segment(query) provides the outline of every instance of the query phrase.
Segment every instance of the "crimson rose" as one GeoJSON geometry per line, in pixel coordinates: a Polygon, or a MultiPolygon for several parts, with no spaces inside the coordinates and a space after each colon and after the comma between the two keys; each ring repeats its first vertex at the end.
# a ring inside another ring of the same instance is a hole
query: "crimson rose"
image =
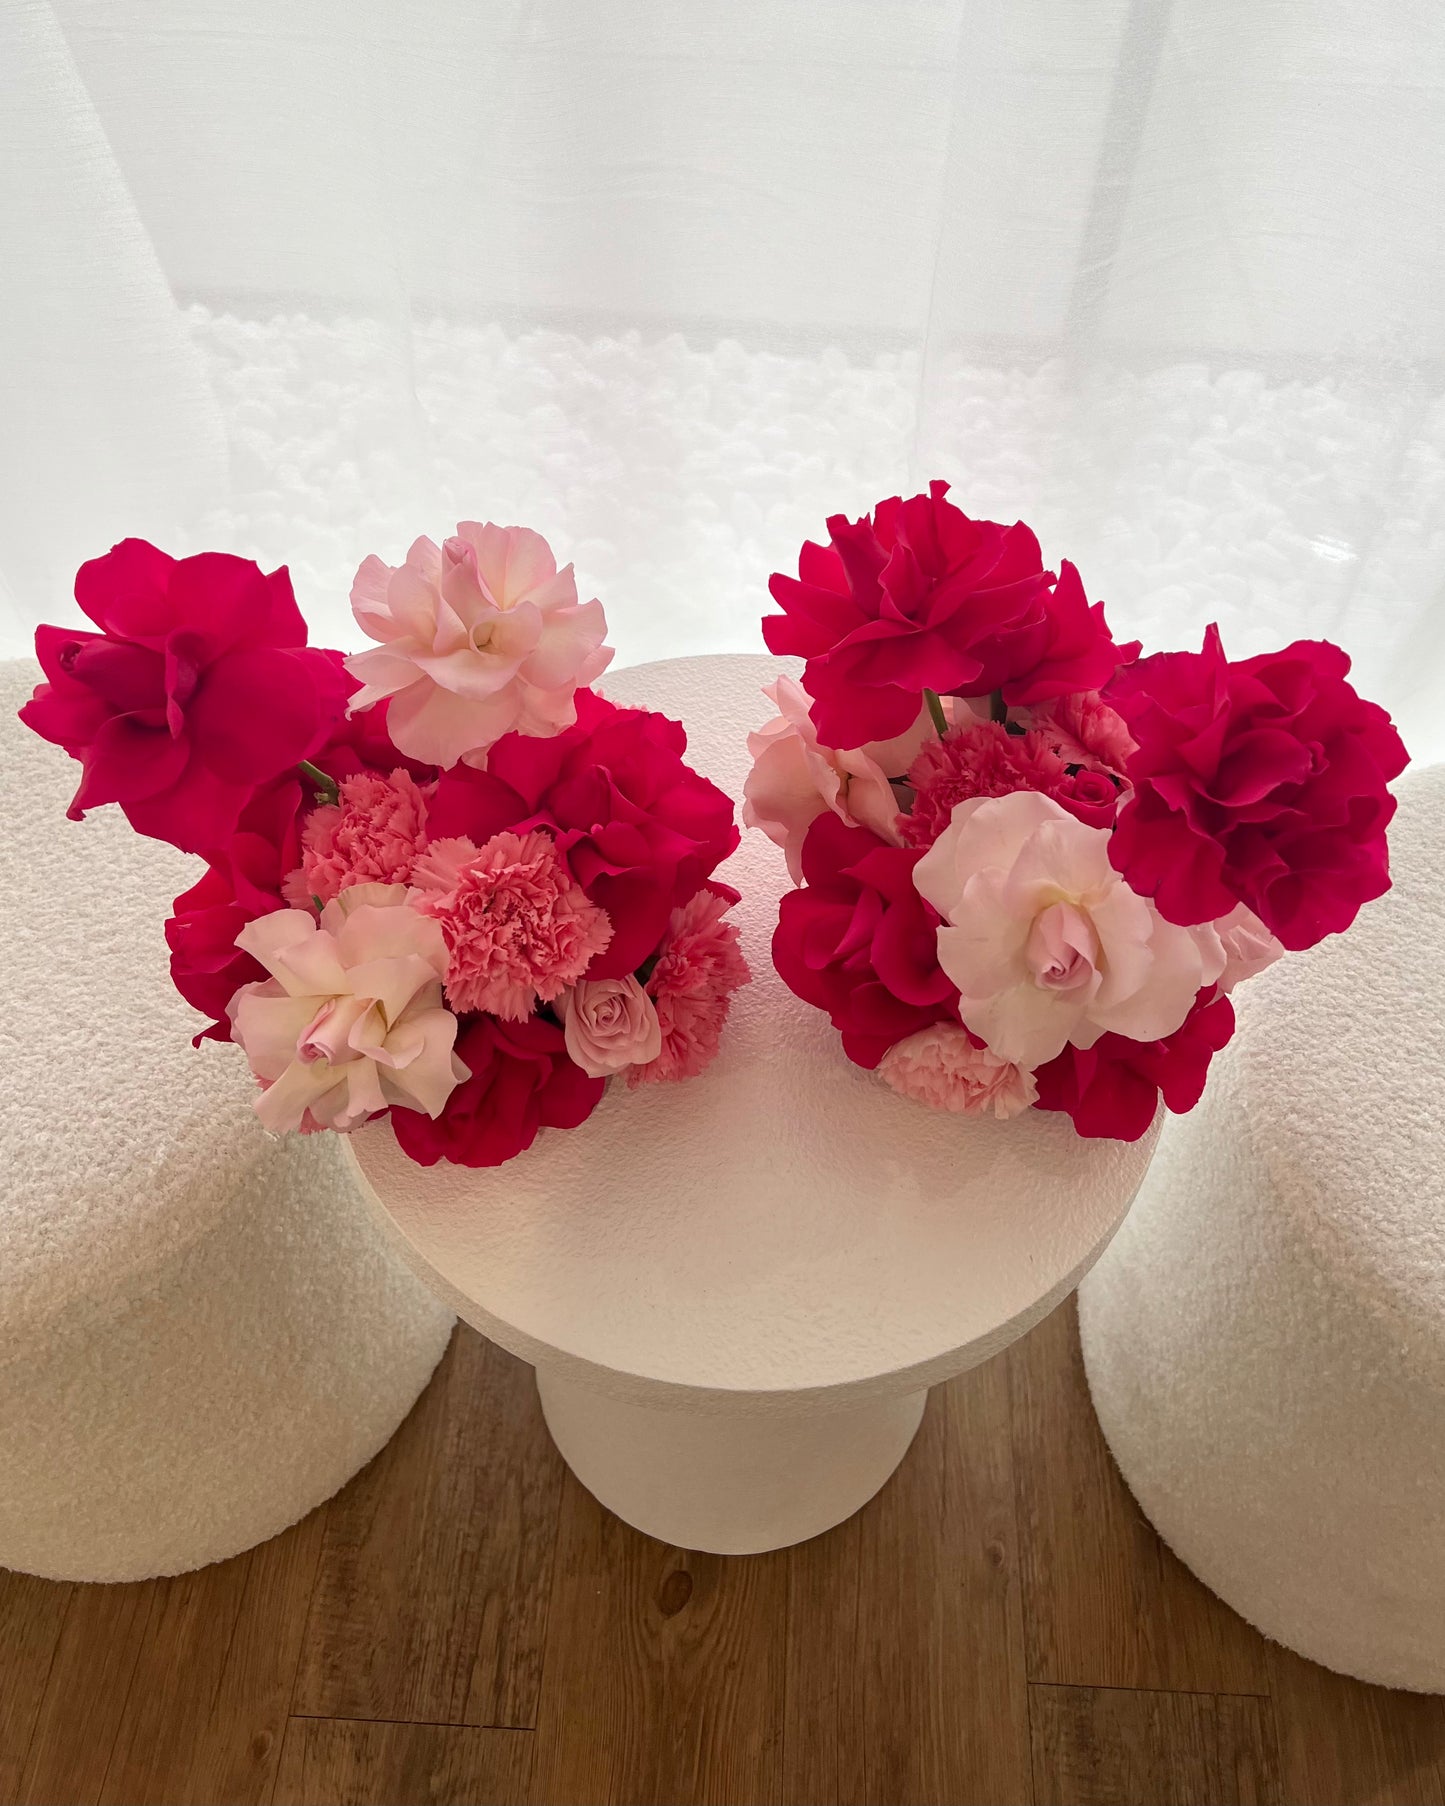
{"type": "Polygon", "coordinates": [[[1231,663],[1225,657],[1217,626],[1209,627],[1200,653],[1156,654],[1122,673],[1107,697],[1139,744],[1127,767],[1135,798],[1122,810],[1110,844],[1111,861],[1138,893],[1153,897],[1162,915],[1181,925],[1218,919],[1243,901],[1289,949],[1301,950],[1350,925],[1361,906],[1389,888],[1386,830],[1396,806],[1386,787],[1409,758],[1385,710],[1359,697],[1346,678],[1350,659],[1329,641],[1298,641],[1282,651],[1231,663]]]}
{"type": "Polygon", "coordinates": [[[945,499],[948,484],[934,481],[927,495],[885,501],[856,523],[838,515],[827,520],[831,545],[804,544],[797,578],[774,574],[769,589],[785,613],[763,619],[764,640],[775,654],[802,656],[807,662],[802,684],[815,701],[811,713],[821,742],[841,750],[900,735],[917,719],[924,689],[973,697],[1003,687],[1007,699],[1023,702],[1102,685],[1129,652],[1112,645],[1100,605],[1090,609],[1071,566],[1056,610],[1037,540],[1028,527],[972,520],[945,499]]]}
{"type": "Polygon", "coordinates": [[[350,687],[336,659],[306,647],[306,630],[284,568],[267,575],[248,560],[212,552],[177,561],[141,539],[128,539],[79,569],[75,597],[101,633],[41,626],[36,635],[37,655],[47,680],[20,712],[28,726],[84,764],[82,779],[68,814],[79,820],[87,808],[117,801],[136,830],[195,853],[223,845],[255,790],[320,747],[343,712],[350,687]]]}
{"type": "Polygon", "coordinates": [[[402,1150],[419,1164],[434,1165],[440,1159],[475,1167],[498,1165],[531,1146],[541,1128],[574,1128],[587,1118],[603,1094],[606,1080],[590,1078],[567,1056],[563,1028],[539,1014],[515,1023],[484,1014],[465,1018],[454,1050],[471,1075],[453,1090],[438,1118],[396,1106],[391,1111],[391,1123],[402,1150]]]}
{"type": "Polygon", "coordinates": [[[1181,1114],[1193,1109],[1202,1094],[1211,1057],[1229,1041],[1236,1022],[1228,997],[1209,1002],[1213,988],[1201,992],[1189,1016],[1177,1030],[1159,1041],[1144,1043],[1107,1031],[1087,1050],[1068,1044],[1060,1055],[1035,1070],[1039,1108],[1068,1112],[1080,1136],[1133,1141],[1142,1137],[1154,1119],[1161,1093],[1169,1110],[1181,1114]]]}
{"type": "Polygon", "coordinates": [[[801,853],[804,887],[784,894],[772,946],[776,970],[796,996],[825,1011],[842,1035],[845,1054],[858,1065],[873,1069],[892,1044],[938,1021],[957,1021],[958,992],[937,963],[936,938],[939,917],[914,889],[912,873],[926,849],[890,847],[867,829],[848,827],[832,812],[820,815],[809,827],[801,853]]]}
{"type": "Polygon", "coordinates": [[[607,911],[613,927],[612,941],[587,967],[589,980],[631,974],[659,947],[673,909],[689,900],[739,843],[732,800],[683,762],[687,736],[680,724],[654,712],[617,707],[586,688],[576,692],[577,723],[547,739],[510,732],[491,747],[485,772],[461,765],[443,773],[429,805],[428,832],[433,839],[465,835],[478,844],[504,829],[548,828],[588,897],[607,911]]]}

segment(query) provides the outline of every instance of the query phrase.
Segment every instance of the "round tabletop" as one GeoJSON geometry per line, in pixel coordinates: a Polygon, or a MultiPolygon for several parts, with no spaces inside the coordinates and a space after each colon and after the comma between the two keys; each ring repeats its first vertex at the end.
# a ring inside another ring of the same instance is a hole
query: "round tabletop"
{"type": "MultiPolygon", "coordinates": [[[[1121,1221],[1147,1169],[1159,1124],[1139,1143],[1080,1140],[1065,1115],[1032,1111],[1007,1123],[931,1112],[847,1061],[826,1016],[791,995],[771,967],[770,938],[788,875],[780,849],[748,830],[721,875],[744,894],[736,913],[754,980],[737,994],[720,1056],[697,1080],[635,1089],[613,1082],[590,1119],[575,1131],[544,1130],[531,1150],[496,1169],[414,1165],[400,1151],[384,1119],[349,1138],[366,1189],[411,1265],[473,1326],[522,1358],[632,1402],[711,1410],[786,1409],[919,1389],[982,1361],[1026,1330],[1075,1287],[1121,1221]]],[[[745,736],[773,713],[759,688],[788,666],[766,656],[709,656],[665,661],[609,673],[601,686],[612,700],[657,709],[687,724],[691,763],[739,799],[748,764],[745,736]]]]}

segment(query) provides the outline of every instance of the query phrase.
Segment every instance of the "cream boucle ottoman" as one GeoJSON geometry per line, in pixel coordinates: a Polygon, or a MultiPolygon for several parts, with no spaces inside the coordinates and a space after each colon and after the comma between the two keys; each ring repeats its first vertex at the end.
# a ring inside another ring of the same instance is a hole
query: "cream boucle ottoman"
{"type": "Polygon", "coordinates": [[[1445,960],[1445,767],[1404,778],[1391,837],[1395,890],[1366,909],[1351,932],[1282,962],[1245,989],[1237,1038],[1217,1061],[1202,1105],[1169,1125],[1132,1213],[1079,1294],[1084,1354],[1097,1413],[1126,1480],[1163,1537],[1211,1588],[1263,1632],[1320,1663],[1381,1685],[1445,1691],[1445,960]]]}
{"type": "Polygon", "coordinates": [[[234,1047],[189,1044],[199,1021],[169,986],[162,929],[170,899],[199,875],[198,862],[135,835],[113,808],[67,823],[78,768],[14,719],[39,674],[31,663],[0,665],[4,811],[0,824],[0,1044],[6,1068],[0,1099],[0,1565],[64,1579],[127,1580],[184,1570],[231,1555],[281,1530],[331,1494],[387,1441],[437,1365],[453,1321],[379,1240],[336,1139],[322,1135],[272,1142],[253,1118],[251,1077],[234,1047]]]}

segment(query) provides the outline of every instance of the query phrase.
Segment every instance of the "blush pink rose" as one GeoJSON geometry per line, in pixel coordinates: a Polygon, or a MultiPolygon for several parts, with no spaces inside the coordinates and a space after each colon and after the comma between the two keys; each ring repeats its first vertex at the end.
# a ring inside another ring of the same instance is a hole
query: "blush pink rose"
{"type": "Polygon", "coordinates": [[[458,1020],[442,1003],[446,950],[439,927],[407,906],[404,886],[354,885],[324,907],[319,922],[309,910],[278,910],[248,923],[236,943],[272,975],[267,980],[243,985],[229,1004],[232,1038],[242,1047],[263,1090],[254,1107],[263,1124],[274,1133],[319,1127],[350,1131],[393,1104],[437,1116],[467,1070],[453,1054],[458,1020]]]}
{"type": "Polygon", "coordinates": [[[580,981],[562,995],[561,1007],[567,1054],[588,1077],[599,1078],[656,1060],[661,1051],[662,1035],[656,1007],[634,974],[621,977],[580,981]]]}
{"type": "Polygon", "coordinates": [[[704,888],[672,914],[666,940],[645,987],[656,1007],[662,1043],[657,1058],[629,1070],[628,1085],[681,1080],[698,1075],[716,1056],[730,1009],[732,993],[752,978],[740,948],[738,927],[723,919],[733,899],[704,888]]]}
{"type": "Polygon", "coordinates": [[[362,771],[340,781],[338,804],[321,806],[307,814],[302,831],[301,865],[283,880],[282,894],[293,907],[307,908],[315,897],[326,903],[347,887],[361,882],[408,883],[416,856],[426,847],[426,799],[410,774],[400,767],[389,776],[362,771]]]}
{"type": "Polygon", "coordinates": [[[350,704],[354,711],[391,696],[388,731],[400,752],[445,768],[462,761],[484,768],[487,750],[509,730],[546,738],[574,724],[574,692],[603,673],[613,655],[603,644],[607,623],[599,601],[580,603],[571,565],[559,571],[545,539],[529,529],[463,521],[440,549],[426,537],[416,540],[401,567],[390,567],[372,555],[358,569],[350,597],[357,623],[379,645],[348,658],[347,669],[364,685],[350,704]]]}
{"type": "Polygon", "coordinates": [[[606,948],[613,932],[606,912],[588,899],[548,834],[536,828],[524,834],[500,831],[479,847],[463,836],[434,841],[416,861],[412,876],[414,906],[440,923],[448,953],[446,981],[448,1000],[458,1011],[485,1011],[514,1022],[530,1017],[538,1001],[552,1001],[583,975],[594,956],[606,948]]]}
{"type": "Polygon", "coordinates": [[[1070,1044],[1087,1049],[1106,1031],[1143,1041],[1159,1040],[1181,1026],[1200,989],[1217,981],[1226,960],[1218,937],[1209,927],[1197,932],[1166,921],[1149,900],[1132,891],[1109,864],[1109,833],[1080,822],[1049,797],[1023,790],[1002,798],[969,800],[955,807],[950,824],[913,870],[917,891],[945,919],[937,934],[938,963],[960,992],[959,1017],[1003,1059],[1034,1069],[1070,1044]]]}
{"type": "Polygon", "coordinates": [[[1002,1120],[1018,1115],[1036,1101],[1038,1093],[1032,1073],[978,1045],[961,1026],[937,1024],[913,1034],[890,1049],[879,1063],[878,1073],[895,1090],[936,1110],[975,1115],[991,1114],[1002,1120]]]}
{"type": "Polygon", "coordinates": [[[909,734],[894,741],[839,751],[819,744],[806,693],[795,680],[784,675],[763,690],[779,711],[776,718],[748,736],[748,750],[754,762],[744,786],[743,823],[758,828],[784,850],[794,883],[801,882],[801,846],[809,824],[828,809],[850,827],[867,827],[890,844],[902,844],[898,824],[900,804],[888,777],[904,773],[931,727],[925,709],[909,734]],[[879,752],[890,760],[891,769],[880,761],[879,752]]]}

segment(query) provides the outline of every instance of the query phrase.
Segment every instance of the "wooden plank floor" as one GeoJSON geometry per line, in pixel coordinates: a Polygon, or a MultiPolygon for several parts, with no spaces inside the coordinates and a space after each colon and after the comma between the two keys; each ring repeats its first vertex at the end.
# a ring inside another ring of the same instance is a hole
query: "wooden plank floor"
{"type": "Polygon", "coordinates": [[[71,1586],[0,1573],[0,1803],[236,1803],[543,1806],[715,1802],[738,1806],[964,1806],[964,1802],[1199,1806],[1445,1806],[1445,1701],[1363,1687],[1268,1645],[1197,1583],[1158,1543],[1115,1473],[1088,1406],[1070,1304],[999,1360],[936,1391],[904,1468],[867,1509],[831,1535],[779,1554],[733,1560],[667,1549],[611,1519],[569,1475],[547,1440],[528,1369],[460,1328],[437,1377],[389,1447],[334,1500],[270,1544],[195,1575],[122,1587],[71,1586]]]}

